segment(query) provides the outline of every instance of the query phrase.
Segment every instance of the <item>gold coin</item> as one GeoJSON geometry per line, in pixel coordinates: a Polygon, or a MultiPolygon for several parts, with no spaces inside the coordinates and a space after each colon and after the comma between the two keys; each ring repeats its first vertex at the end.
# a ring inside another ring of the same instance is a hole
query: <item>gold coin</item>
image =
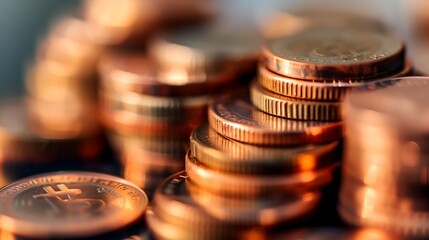
{"type": "Polygon", "coordinates": [[[245,144],[223,137],[206,124],[204,124],[195,129],[191,135],[190,142],[190,154],[203,164],[212,169],[222,171],[251,174],[280,174],[301,172],[317,170],[332,164],[338,161],[340,157],[340,145],[338,141],[322,145],[311,145],[293,148],[278,148],[245,144]]]}
{"type": "MultiPolygon", "coordinates": [[[[258,73],[258,81],[261,86],[272,92],[289,97],[309,100],[326,101],[341,101],[347,93],[353,89],[358,88],[366,84],[368,80],[363,81],[361,80],[343,80],[339,79],[333,80],[315,81],[295,79],[279,75],[260,65],[258,73]]],[[[390,77],[402,77],[410,74],[412,70],[411,64],[408,61],[404,68],[399,72],[390,77]]]]}
{"type": "Polygon", "coordinates": [[[199,187],[203,188],[215,193],[233,196],[259,196],[278,191],[290,193],[296,193],[310,191],[319,188],[328,184],[332,181],[334,169],[339,165],[334,164],[318,171],[311,171],[298,173],[290,175],[249,175],[217,171],[209,168],[201,163],[188,153],[185,162],[185,168],[190,180],[199,187]]]}
{"type": "Polygon", "coordinates": [[[268,41],[263,48],[262,52],[267,68],[281,75],[295,78],[308,80],[347,79],[367,79],[390,75],[395,72],[397,72],[404,67],[405,49],[403,42],[389,35],[372,31],[365,31],[353,29],[339,28],[322,28],[324,27],[299,32],[297,34],[268,41]]]}
{"type": "Polygon", "coordinates": [[[229,71],[220,71],[209,74],[199,72],[187,71],[174,68],[169,69],[167,68],[162,69],[142,52],[120,51],[112,51],[101,58],[99,66],[99,70],[102,76],[102,87],[105,91],[122,92],[132,92],[145,95],[168,96],[184,96],[199,95],[213,93],[219,90],[228,83],[234,82],[238,78],[236,73],[229,71]]]}
{"type": "Polygon", "coordinates": [[[162,97],[130,93],[123,94],[111,92],[100,91],[101,101],[102,107],[108,109],[105,111],[123,111],[135,114],[143,118],[169,122],[186,121],[189,119],[202,119],[204,120],[207,113],[207,105],[210,99],[209,95],[178,98],[162,97]]]}
{"type": "Polygon", "coordinates": [[[341,103],[335,102],[328,102],[304,100],[287,97],[269,91],[263,88],[257,81],[252,81],[250,88],[250,97],[253,105],[257,108],[269,114],[290,119],[312,121],[337,121],[341,120],[341,103]]]}
{"type": "Polygon", "coordinates": [[[6,186],[0,189],[0,216],[1,228],[12,233],[33,238],[55,238],[90,237],[120,229],[141,219],[148,205],[148,199],[145,193],[134,185],[120,178],[102,174],[86,172],[59,172],[39,175],[23,179],[6,186]]]}
{"type": "Polygon", "coordinates": [[[281,194],[277,196],[268,195],[260,198],[241,198],[231,197],[213,193],[197,186],[188,180],[187,185],[189,193],[193,200],[207,211],[211,215],[220,220],[234,224],[253,226],[259,226],[268,227],[291,221],[307,214],[316,208],[320,200],[320,192],[309,192],[295,195],[281,194]]]}
{"type": "Polygon", "coordinates": [[[265,113],[252,106],[246,90],[234,93],[217,97],[213,101],[209,106],[209,112],[208,116],[210,125],[217,132],[226,137],[242,142],[252,144],[276,146],[295,145],[305,145],[331,142],[341,138],[342,134],[342,122],[299,121],[273,116],[265,113]]]}
{"type": "Polygon", "coordinates": [[[152,55],[162,68],[173,69],[182,69],[182,71],[193,71],[207,73],[230,71],[241,73],[253,72],[259,57],[261,39],[256,31],[237,31],[237,27],[217,24],[205,25],[175,32],[155,42],[150,49],[152,55]]]}

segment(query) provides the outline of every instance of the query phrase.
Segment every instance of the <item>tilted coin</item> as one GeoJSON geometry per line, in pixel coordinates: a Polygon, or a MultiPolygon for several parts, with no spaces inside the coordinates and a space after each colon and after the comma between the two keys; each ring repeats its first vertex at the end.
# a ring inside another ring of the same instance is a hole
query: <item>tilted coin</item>
{"type": "Polygon", "coordinates": [[[102,88],[107,91],[122,92],[132,92],[146,95],[167,96],[186,96],[207,94],[215,92],[221,89],[225,84],[233,82],[238,78],[236,73],[229,71],[221,71],[209,74],[203,73],[196,71],[186,71],[182,69],[168,68],[161,69],[153,60],[146,56],[147,54],[142,52],[120,51],[112,51],[101,58],[99,66],[99,70],[102,76],[102,88]]]}
{"type": "Polygon", "coordinates": [[[219,194],[213,193],[195,185],[192,180],[187,182],[188,191],[193,200],[206,210],[209,214],[220,220],[234,224],[254,226],[261,226],[268,227],[277,225],[294,220],[307,214],[316,208],[320,200],[320,193],[316,191],[314,192],[307,192],[300,194],[279,194],[278,196],[270,195],[265,197],[255,198],[241,198],[226,196],[219,194]]]}
{"type": "Polygon", "coordinates": [[[190,154],[203,164],[212,169],[222,171],[252,174],[267,174],[271,175],[276,174],[294,173],[308,171],[314,171],[332,164],[338,161],[340,157],[340,143],[337,141],[331,143],[320,145],[310,145],[292,148],[281,148],[251,145],[238,142],[222,136],[206,124],[196,128],[191,135],[190,142],[190,154]]]}
{"type": "Polygon", "coordinates": [[[341,104],[337,102],[328,102],[305,100],[287,97],[269,91],[263,88],[257,81],[253,81],[250,87],[250,97],[253,105],[262,111],[275,116],[298,120],[313,121],[337,121],[341,120],[341,104]]]}
{"type": "Polygon", "coordinates": [[[256,31],[237,31],[237,27],[218,24],[205,25],[174,32],[155,42],[150,50],[152,54],[161,67],[170,68],[177,68],[187,70],[200,71],[204,73],[222,72],[228,69],[233,70],[238,73],[245,73],[254,70],[259,56],[261,40],[256,31]]]}
{"type": "Polygon", "coordinates": [[[295,145],[305,145],[331,142],[341,138],[342,134],[342,122],[299,121],[273,116],[265,113],[252,106],[247,91],[241,91],[233,94],[222,95],[214,99],[209,106],[209,112],[208,116],[210,125],[217,132],[226,137],[242,142],[252,144],[276,146],[295,145]]]}
{"type": "Polygon", "coordinates": [[[403,42],[387,34],[370,31],[365,31],[353,29],[339,28],[322,28],[324,27],[300,32],[294,35],[282,37],[278,39],[270,40],[265,44],[262,51],[266,65],[271,70],[281,75],[301,79],[316,80],[339,79],[366,79],[389,75],[402,69],[404,65],[405,49],[403,42]]]}
{"type": "Polygon", "coordinates": [[[0,223],[3,230],[27,237],[44,238],[55,237],[59,238],[82,237],[90,237],[114,231],[137,221],[143,216],[148,204],[148,199],[145,193],[137,187],[122,179],[108,175],[86,172],[58,172],[39,175],[17,181],[0,189],[0,223]]]}
{"type": "Polygon", "coordinates": [[[288,175],[276,175],[272,176],[256,175],[258,176],[225,172],[213,170],[204,165],[188,153],[186,157],[185,166],[186,171],[191,181],[199,187],[203,188],[215,193],[228,195],[231,196],[259,196],[273,192],[300,193],[317,189],[332,182],[334,169],[339,165],[337,163],[317,171],[312,171],[304,172],[288,175]]]}
{"type": "Polygon", "coordinates": [[[188,180],[187,174],[183,171],[172,176],[165,180],[155,193],[151,210],[147,214],[146,219],[150,229],[154,236],[163,239],[176,239],[180,238],[185,239],[236,239],[246,233],[249,229],[226,223],[218,220],[210,215],[201,207],[193,201],[189,194],[186,184],[188,180]],[[169,231],[162,226],[168,227],[169,231]]]}
{"type": "MultiPolygon", "coordinates": [[[[366,84],[368,81],[372,81],[377,79],[359,80],[345,80],[339,79],[319,81],[313,80],[304,80],[291,78],[279,75],[269,70],[261,64],[258,70],[258,81],[261,86],[272,92],[288,97],[311,100],[326,101],[341,101],[347,93],[354,89],[366,84]]],[[[404,68],[399,71],[401,72],[394,73],[391,77],[400,77],[409,75],[413,69],[409,61],[404,68]]]]}

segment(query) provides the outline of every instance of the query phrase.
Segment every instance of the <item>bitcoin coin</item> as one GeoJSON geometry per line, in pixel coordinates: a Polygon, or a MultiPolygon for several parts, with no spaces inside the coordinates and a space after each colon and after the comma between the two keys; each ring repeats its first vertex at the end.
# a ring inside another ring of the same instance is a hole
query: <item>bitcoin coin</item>
{"type": "Polygon", "coordinates": [[[318,28],[300,32],[294,35],[282,37],[278,39],[270,40],[264,45],[262,52],[267,68],[278,74],[294,78],[309,80],[346,79],[367,79],[389,75],[400,70],[404,67],[405,48],[403,42],[387,34],[370,31],[365,31],[342,28],[318,28]]]}
{"type": "MultiPolygon", "coordinates": [[[[303,80],[291,78],[279,75],[269,70],[261,65],[258,69],[258,81],[261,86],[272,92],[289,97],[309,100],[326,101],[339,101],[343,99],[345,95],[353,89],[358,88],[367,83],[367,81],[373,81],[377,79],[369,80],[344,80],[340,79],[319,81],[303,80]]],[[[404,68],[399,72],[392,75],[391,77],[400,77],[409,75],[412,71],[412,65],[408,61],[404,68]]]]}
{"type": "Polygon", "coordinates": [[[215,193],[233,196],[260,196],[274,192],[297,193],[314,190],[327,185],[332,181],[334,169],[339,165],[337,163],[317,171],[312,171],[304,172],[288,175],[278,175],[270,176],[237,174],[213,170],[202,164],[188,153],[186,157],[185,166],[186,171],[191,181],[199,187],[203,188],[215,193]]]}
{"type": "Polygon", "coordinates": [[[232,94],[228,94],[215,98],[209,106],[209,110],[208,117],[210,125],[214,130],[224,136],[244,143],[275,146],[295,145],[303,145],[325,143],[334,141],[342,137],[342,122],[299,121],[277,117],[265,113],[257,109],[251,105],[248,93],[247,91],[242,91],[232,94]]]}
{"type": "Polygon", "coordinates": [[[23,236],[39,238],[51,238],[90,237],[116,230],[137,221],[143,216],[148,204],[148,199],[145,193],[137,187],[126,181],[116,177],[102,174],[86,172],[58,172],[39,175],[17,181],[0,189],[0,218],[1,228],[6,231],[23,236]]]}
{"type": "Polygon", "coordinates": [[[104,55],[99,65],[99,70],[102,76],[102,88],[107,91],[122,92],[132,92],[145,95],[166,96],[186,96],[206,94],[216,92],[228,83],[234,82],[237,78],[237,74],[230,71],[222,71],[209,74],[197,71],[193,72],[174,68],[170,69],[166,68],[162,69],[143,52],[119,51],[112,51],[104,55]]]}
{"type": "Polygon", "coordinates": [[[341,104],[337,102],[328,102],[304,100],[287,97],[269,91],[260,86],[260,84],[256,81],[252,81],[250,88],[250,97],[253,105],[262,111],[275,116],[298,120],[311,121],[337,121],[341,120],[341,104]]]}
{"type": "Polygon", "coordinates": [[[190,142],[190,154],[203,164],[212,169],[220,171],[232,172],[250,174],[265,174],[272,175],[277,174],[294,173],[308,171],[314,171],[335,163],[339,160],[340,153],[339,151],[340,145],[338,141],[321,145],[313,145],[291,148],[278,148],[245,144],[223,137],[206,124],[196,128],[191,135],[190,142]]]}

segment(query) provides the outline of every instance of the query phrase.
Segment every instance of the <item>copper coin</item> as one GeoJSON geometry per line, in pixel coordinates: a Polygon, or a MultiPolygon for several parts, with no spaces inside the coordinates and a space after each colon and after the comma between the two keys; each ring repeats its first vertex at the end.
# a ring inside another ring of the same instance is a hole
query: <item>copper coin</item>
{"type": "Polygon", "coordinates": [[[294,173],[317,170],[332,164],[339,160],[340,155],[339,151],[340,145],[338,141],[321,145],[313,145],[291,148],[281,148],[262,146],[258,146],[241,143],[222,136],[206,124],[204,124],[195,129],[191,135],[190,142],[190,154],[209,168],[221,171],[251,174],[267,174],[271,175],[278,174],[294,173]]]}
{"type": "Polygon", "coordinates": [[[202,164],[188,153],[186,159],[185,168],[189,177],[193,183],[200,187],[212,192],[232,196],[260,196],[274,192],[299,193],[306,192],[317,189],[328,184],[332,181],[334,169],[339,165],[334,164],[318,171],[312,171],[304,172],[288,175],[277,175],[271,176],[257,175],[251,175],[232,173],[213,170],[202,164]]]}
{"type": "MultiPolygon", "coordinates": [[[[43,108],[35,108],[21,99],[9,99],[0,103],[0,145],[1,159],[5,160],[45,161],[52,161],[63,157],[72,158],[93,158],[99,154],[102,148],[97,128],[95,126],[92,118],[84,119],[89,116],[82,117],[79,106],[75,109],[66,107],[69,111],[67,117],[57,110],[51,106],[43,104],[35,106],[43,106],[43,108]],[[50,119],[48,120],[46,115],[49,115],[50,119]],[[45,112],[34,112],[37,110],[45,112]],[[75,112],[69,110],[76,110],[75,112]]],[[[32,100],[31,103],[36,104],[38,100],[32,100]]]]}
{"type": "Polygon", "coordinates": [[[252,81],[250,88],[250,96],[252,104],[257,108],[264,112],[275,116],[298,120],[311,121],[337,121],[341,120],[341,104],[337,102],[319,101],[304,100],[288,97],[271,92],[261,86],[257,81],[252,81]]]}
{"type": "Polygon", "coordinates": [[[175,68],[206,73],[233,71],[237,73],[246,73],[250,71],[254,71],[259,56],[261,40],[256,31],[239,31],[233,26],[228,26],[217,24],[205,25],[174,32],[155,42],[150,49],[152,55],[160,65],[160,67],[169,69],[175,68]]]}
{"type": "Polygon", "coordinates": [[[241,239],[243,234],[250,229],[234,225],[228,224],[227,222],[221,221],[210,215],[191,198],[187,188],[186,183],[188,181],[186,173],[183,171],[173,175],[164,181],[157,190],[154,195],[152,209],[147,214],[146,220],[152,233],[158,238],[165,239],[241,239]]]}
{"type": "Polygon", "coordinates": [[[145,193],[137,187],[123,179],[103,174],[84,172],[59,172],[39,175],[17,181],[0,189],[1,202],[0,207],[0,216],[1,228],[9,232],[30,237],[42,238],[55,237],[59,238],[76,237],[88,237],[110,232],[124,227],[140,219],[143,215],[148,205],[148,199],[145,193]]]}
{"type": "Polygon", "coordinates": [[[332,142],[342,137],[342,122],[299,121],[272,116],[261,111],[251,105],[247,91],[241,91],[233,94],[229,94],[217,97],[213,101],[209,106],[209,122],[211,127],[223,136],[242,142],[252,144],[276,146],[295,145],[305,145],[332,142]]]}
{"type": "MultiPolygon", "coordinates": [[[[272,72],[262,65],[260,65],[259,68],[258,82],[269,91],[289,97],[309,100],[326,101],[339,101],[343,99],[345,95],[353,89],[358,88],[364,85],[369,81],[379,80],[378,79],[358,80],[344,80],[340,79],[319,81],[313,80],[315,81],[297,79],[286,77],[272,72]]],[[[412,70],[411,62],[407,62],[404,68],[399,73],[394,73],[391,77],[400,77],[409,75],[412,70]]]]}
{"type": "Polygon", "coordinates": [[[320,200],[320,193],[316,191],[293,195],[279,194],[281,196],[274,196],[268,195],[264,197],[256,198],[240,198],[225,196],[221,194],[216,194],[194,185],[192,181],[188,181],[187,185],[189,193],[193,200],[206,210],[210,214],[220,220],[234,224],[253,226],[261,226],[268,227],[291,221],[307,214],[316,208],[320,200]]]}
{"type": "Polygon", "coordinates": [[[300,32],[294,35],[268,41],[263,48],[263,54],[267,68],[281,75],[300,79],[311,80],[344,79],[366,79],[389,75],[400,70],[404,67],[405,48],[403,42],[387,34],[370,31],[365,31],[342,28],[320,28],[300,32]]]}
{"type": "Polygon", "coordinates": [[[168,68],[161,69],[154,61],[147,57],[145,53],[141,52],[121,51],[112,51],[103,57],[99,65],[100,73],[101,71],[103,88],[108,91],[124,92],[128,91],[147,95],[170,96],[184,96],[208,94],[219,90],[228,83],[234,82],[238,77],[236,73],[227,70],[210,73],[195,71],[187,71],[186,69],[168,68]]]}

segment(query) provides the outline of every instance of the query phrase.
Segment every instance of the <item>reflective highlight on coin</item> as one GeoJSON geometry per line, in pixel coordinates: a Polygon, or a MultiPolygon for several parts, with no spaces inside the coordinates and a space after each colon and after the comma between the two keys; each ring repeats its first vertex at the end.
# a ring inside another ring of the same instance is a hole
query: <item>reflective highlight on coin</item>
{"type": "Polygon", "coordinates": [[[41,238],[46,237],[88,237],[110,232],[126,226],[136,221],[142,217],[148,205],[148,198],[142,190],[125,180],[112,176],[102,174],[86,172],[59,172],[39,175],[23,179],[0,189],[0,225],[3,230],[19,235],[41,238]]]}

